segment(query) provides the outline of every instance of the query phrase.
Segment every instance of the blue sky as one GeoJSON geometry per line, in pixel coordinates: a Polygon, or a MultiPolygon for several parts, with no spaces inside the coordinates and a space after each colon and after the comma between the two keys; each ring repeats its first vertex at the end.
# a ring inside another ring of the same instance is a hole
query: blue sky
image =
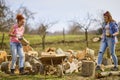
{"type": "Polygon", "coordinates": [[[49,30],[53,32],[56,31],[60,31],[64,29],[62,28],[68,29],[69,21],[71,20],[75,20],[84,19],[86,17],[87,13],[89,13],[93,15],[94,16],[96,16],[97,13],[102,10],[106,11],[106,10],[110,11],[113,17],[113,19],[114,19],[118,22],[120,22],[120,10],[119,8],[120,0],[6,0],[7,4],[10,6],[13,11],[15,11],[17,9],[22,5],[22,6],[26,6],[29,10],[32,10],[30,11],[37,13],[33,16],[35,16],[35,20],[31,22],[33,24],[32,27],[37,27],[34,25],[40,22],[38,21],[49,23],[57,21],[59,22],[49,29],[49,30]]]}

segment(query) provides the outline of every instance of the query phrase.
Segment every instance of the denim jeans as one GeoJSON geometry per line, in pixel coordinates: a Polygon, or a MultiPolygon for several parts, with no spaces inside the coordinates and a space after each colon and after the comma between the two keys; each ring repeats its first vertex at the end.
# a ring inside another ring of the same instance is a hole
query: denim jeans
{"type": "Polygon", "coordinates": [[[107,47],[108,47],[110,51],[110,55],[111,55],[115,66],[118,66],[118,60],[115,53],[115,48],[116,44],[113,42],[112,38],[108,37],[106,37],[105,41],[102,41],[100,47],[100,49],[98,55],[98,60],[97,65],[101,65],[103,57],[103,55],[107,47]]]}
{"type": "Polygon", "coordinates": [[[25,55],[23,51],[22,44],[20,43],[14,42],[10,42],[10,47],[12,58],[12,60],[11,69],[15,69],[17,59],[17,55],[19,55],[19,68],[24,67],[25,55]]]}

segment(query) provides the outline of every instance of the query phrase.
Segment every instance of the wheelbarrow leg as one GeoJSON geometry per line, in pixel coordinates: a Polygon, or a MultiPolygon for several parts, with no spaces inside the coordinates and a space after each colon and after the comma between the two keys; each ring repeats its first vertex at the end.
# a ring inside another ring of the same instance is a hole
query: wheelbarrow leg
{"type": "Polygon", "coordinates": [[[45,66],[44,75],[44,79],[46,80],[46,75],[47,73],[46,68],[46,64],[45,66]]]}
{"type": "Polygon", "coordinates": [[[54,66],[53,61],[51,58],[51,65],[54,66]]]}

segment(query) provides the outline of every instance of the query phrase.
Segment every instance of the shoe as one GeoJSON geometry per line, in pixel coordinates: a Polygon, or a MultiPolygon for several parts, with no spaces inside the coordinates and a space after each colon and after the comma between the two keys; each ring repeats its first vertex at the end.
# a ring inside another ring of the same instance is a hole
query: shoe
{"type": "Polygon", "coordinates": [[[24,67],[21,67],[19,70],[19,74],[22,75],[27,75],[28,73],[24,71],[24,67]]]}
{"type": "Polygon", "coordinates": [[[15,69],[11,69],[10,75],[13,76],[15,76],[15,72],[14,74],[15,69]]]}
{"type": "Polygon", "coordinates": [[[118,71],[119,70],[117,66],[113,66],[115,67],[111,68],[111,71],[118,71]]]}
{"type": "Polygon", "coordinates": [[[100,66],[96,66],[96,69],[94,70],[98,71],[98,70],[102,71],[101,67],[100,66]]]}

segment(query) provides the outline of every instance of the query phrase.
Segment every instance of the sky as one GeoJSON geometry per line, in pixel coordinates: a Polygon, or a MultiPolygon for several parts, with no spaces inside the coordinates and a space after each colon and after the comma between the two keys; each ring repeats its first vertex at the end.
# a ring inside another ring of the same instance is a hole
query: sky
{"type": "Polygon", "coordinates": [[[35,20],[31,21],[31,24],[33,28],[34,28],[38,27],[35,25],[40,22],[50,23],[57,22],[57,23],[50,28],[49,31],[53,32],[58,31],[62,31],[63,29],[68,30],[69,28],[70,21],[77,20],[81,20],[85,18],[86,18],[87,13],[88,13],[94,16],[97,16],[98,13],[103,10],[104,11],[110,11],[111,14],[114,20],[117,20],[115,21],[120,22],[120,11],[119,6],[120,8],[119,4],[120,6],[120,0],[6,0],[6,2],[10,7],[13,11],[14,11],[20,7],[21,5],[26,7],[30,10],[36,14],[34,14],[35,20]]]}

